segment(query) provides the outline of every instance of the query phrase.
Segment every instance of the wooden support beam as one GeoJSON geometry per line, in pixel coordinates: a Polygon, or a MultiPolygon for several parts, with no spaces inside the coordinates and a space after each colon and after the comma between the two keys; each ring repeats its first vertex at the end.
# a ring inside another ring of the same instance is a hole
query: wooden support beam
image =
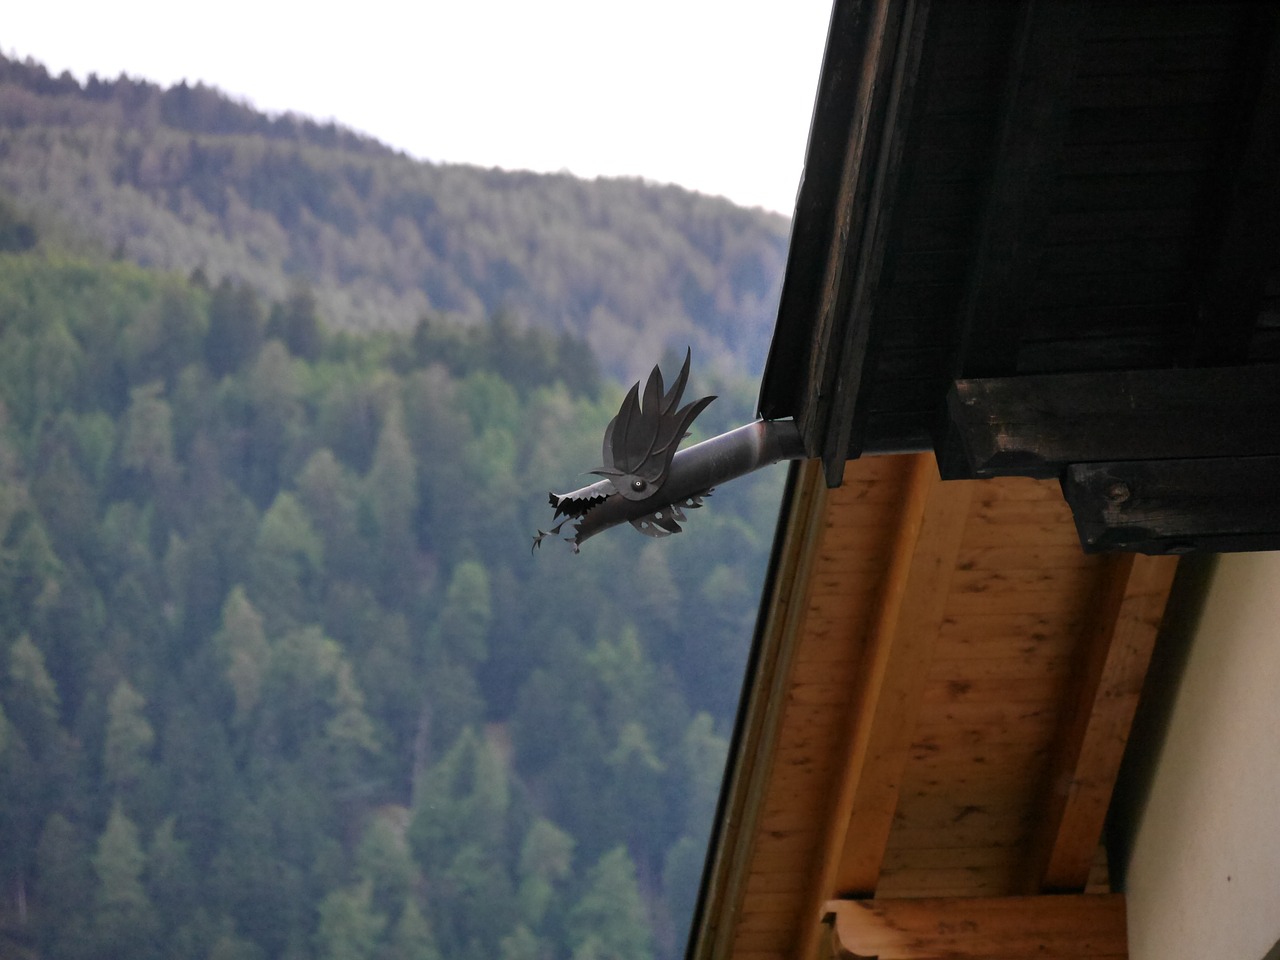
{"type": "Polygon", "coordinates": [[[1142,370],[1055,374],[955,381],[947,397],[948,419],[963,455],[941,465],[952,468],[947,477],[984,477],[1015,475],[1049,478],[1059,477],[1067,465],[1093,462],[1187,458],[1264,456],[1280,454],[1280,364],[1224,368],[1142,370]]]}
{"type": "Polygon", "coordinates": [[[1064,495],[1073,512],[1082,545],[1088,554],[1119,549],[1155,554],[1200,551],[1280,550],[1280,455],[1266,456],[1086,463],[1069,466],[1062,481],[1064,495]]]}
{"type": "Polygon", "coordinates": [[[875,620],[867,638],[857,690],[852,691],[843,770],[837,776],[823,842],[814,865],[809,911],[802,915],[797,957],[811,957],[815,948],[821,904],[832,895],[863,895],[875,890],[898,799],[898,793],[955,562],[967,518],[972,484],[942,484],[931,456],[915,456],[875,620]]]}
{"type": "Polygon", "coordinates": [[[830,926],[830,953],[823,955],[834,960],[939,960],[1024,960],[1030,956],[1042,960],[1099,960],[1128,957],[1125,902],[1122,894],[1102,895],[1055,895],[1019,897],[833,901],[826,905],[825,923],[830,926]]]}
{"type": "Polygon", "coordinates": [[[1108,558],[1093,617],[1082,642],[1082,659],[1066,703],[1037,824],[1029,845],[1028,869],[1023,886],[1029,892],[1080,892],[1088,881],[1140,693],[1177,565],[1177,557],[1119,554],[1108,558]]]}

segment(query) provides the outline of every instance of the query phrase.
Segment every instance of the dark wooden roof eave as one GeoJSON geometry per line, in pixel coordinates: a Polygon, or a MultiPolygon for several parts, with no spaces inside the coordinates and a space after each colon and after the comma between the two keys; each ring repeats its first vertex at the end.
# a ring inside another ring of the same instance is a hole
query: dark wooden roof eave
{"type": "MultiPolygon", "coordinates": [[[[808,454],[823,459],[828,484],[839,483],[845,460],[868,454],[934,449],[945,477],[983,476],[962,452],[975,439],[973,422],[960,423],[945,399],[968,381],[1031,377],[1015,385],[1023,394],[1036,375],[1076,374],[1081,397],[1095,387],[1110,395],[1128,371],[1189,380],[1207,408],[1236,409],[1243,400],[1216,367],[1254,368],[1253,384],[1280,358],[1280,15],[1264,3],[1101,4],[1088,16],[1071,0],[950,4],[923,0],[840,0],[834,6],[777,324],[760,396],[761,415],[798,420],[808,454]]],[[[1055,475],[1080,488],[1088,464],[1107,463],[1119,477],[1149,477],[1149,462],[1200,460],[1177,468],[1145,515],[1178,514],[1216,482],[1227,492],[1205,517],[1161,528],[1089,505],[1087,546],[1099,549],[1258,549],[1280,545],[1274,508],[1259,512],[1236,494],[1271,482],[1276,469],[1270,460],[1225,461],[1203,430],[1204,450],[1142,448],[1129,456],[1079,457],[1039,465],[1029,476],[1055,475]]],[[[1251,458],[1280,455],[1261,419],[1236,425],[1251,458]]],[[[1074,505],[1090,502],[1084,488],[1067,491],[1074,505]]],[[[1028,462],[1043,456],[1031,443],[1028,462]]]]}
{"type": "MultiPolygon", "coordinates": [[[[836,484],[850,436],[848,430],[867,344],[864,328],[845,322],[866,290],[859,283],[873,280],[879,269],[877,254],[883,243],[879,207],[892,195],[901,143],[898,124],[909,109],[916,82],[929,5],[928,0],[873,0],[835,4],[816,99],[803,180],[799,190],[777,324],[762,384],[759,409],[765,419],[796,418],[809,453],[828,463],[828,483],[836,484]]],[[[906,442],[888,444],[883,453],[923,449],[929,438],[922,433],[906,442]]]]}

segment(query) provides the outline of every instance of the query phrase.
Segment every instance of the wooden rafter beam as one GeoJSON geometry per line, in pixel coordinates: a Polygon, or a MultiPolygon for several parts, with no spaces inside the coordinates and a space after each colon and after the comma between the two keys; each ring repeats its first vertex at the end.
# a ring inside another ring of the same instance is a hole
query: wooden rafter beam
{"type": "Polygon", "coordinates": [[[1153,553],[1186,553],[1195,550],[1236,551],[1280,549],[1280,455],[1266,456],[1200,458],[1074,464],[1068,468],[1062,482],[1064,495],[1073,512],[1082,545],[1088,554],[1118,549],[1153,553]]]}
{"type": "Polygon", "coordinates": [[[834,901],[826,906],[826,920],[830,930],[830,952],[823,956],[839,960],[938,960],[1009,960],[1035,957],[1039,960],[1098,960],[1128,957],[1124,895],[1053,895],[1020,897],[834,901]]]}
{"type": "Polygon", "coordinates": [[[1177,565],[1177,557],[1118,554],[1108,558],[1093,618],[1082,643],[1083,656],[1064,713],[1035,832],[1030,840],[1026,891],[1082,891],[1088,879],[1141,690],[1177,565]]]}
{"type": "Polygon", "coordinates": [[[844,896],[874,893],[898,800],[898,795],[931,658],[967,516],[972,484],[943,484],[931,457],[917,454],[912,467],[875,621],[867,639],[858,688],[852,692],[843,768],[837,776],[831,808],[814,868],[810,899],[813,912],[802,918],[797,957],[811,957],[819,934],[820,905],[832,895],[844,896]]]}

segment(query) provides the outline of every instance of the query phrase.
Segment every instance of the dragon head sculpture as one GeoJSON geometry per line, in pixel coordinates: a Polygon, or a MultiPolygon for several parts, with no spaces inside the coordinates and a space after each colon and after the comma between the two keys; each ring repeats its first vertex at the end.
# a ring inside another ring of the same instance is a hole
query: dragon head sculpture
{"type": "Polygon", "coordinates": [[[539,530],[532,540],[534,550],[548,537],[559,535],[565,524],[573,522],[573,536],[565,538],[577,550],[588,537],[625,521],[647,536],[664,537],[681,531],[687,510],[699,507],[715,486],[775,461],[804,456],[799,435],[793,421],[758,421],[682,450],[677,449],[695,419],[715,397],[703,397],[680,407],[689,372],[691,355],[688,350],[680,374],[667,392],[660,369],[655,365],[641,394],[639,381],[633,385],[605,430],[601,467],[589,472],[605,478],[566,494],[549,494],[554,524],[549,530],[539,530]]]}

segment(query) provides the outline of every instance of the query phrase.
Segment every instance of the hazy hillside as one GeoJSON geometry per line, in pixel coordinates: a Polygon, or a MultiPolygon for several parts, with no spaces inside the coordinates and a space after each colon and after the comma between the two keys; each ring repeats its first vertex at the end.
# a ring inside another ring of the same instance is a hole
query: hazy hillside
{"type": "Polygon", "coordinates": [[[539,175],[417,162],[354,133],[293,117],[269,118],[204,86],[168,89],[128,79],[80,84],[68,75],[54,79],[39,65],[0,58],[0,188],[18,198],[21,207],[143,265],[248,281],[269,298],[282,298],[300,281],[313,287],[327,322],[349,329],[409,329],[427,312],[478,319],[507,310],[519,321],[585,338],[608,372],[635,378],[667,348],[691,344],[702,368],[758,374],[771,332],[787,242],[786,218],[682,190],[630,180],[583,181],[566,175],[539,175]]]}
{"type": "MultiPolygon", "coordinates": [[[[580,557],[554,540],[531,556],[531,534],[551,519],[545,493],[597,461],[600,432],[620,401],[620,389],[601,382],[583,341],[505,324],[420,323],[411,334],[327,334],[305,294],[267,305],[251,289],[58,252],[34,225],[0,201],[0,956],[40,960],[227,960],[675,960],[688,929],[779,494],[780,472],[762,472],[719,490],[681,536],[654,542],[627,528],[593,539],[580,557]]],[[[693,427],[701,437],[750,417],[751,390],[697,376],[690,393],[721,395],[693,427]]]]}
{"type": "Polygon", "coordinates": [[[655,541],[624,529],[593,539],[580,557],[555,540],[531,555],[532,533],[551,519],[545,491],[580,484],[623,391],[602,375],[592,347],[619,373],[646,368],[671,345],[696,351],[689,396],[719,395],[693,427],[696,440],[749,420],[756,389],[741,367],[763,355],[783,256],[783,221],[675,189],[418,164],[340,128],[259,114],[210,90],[50,78],[40,67],[0,60],[0,956],[39,960],[599,960],[676,960],[689,930],[784,473],[774,468],[718,489],[681,536],[655,541]]]}

